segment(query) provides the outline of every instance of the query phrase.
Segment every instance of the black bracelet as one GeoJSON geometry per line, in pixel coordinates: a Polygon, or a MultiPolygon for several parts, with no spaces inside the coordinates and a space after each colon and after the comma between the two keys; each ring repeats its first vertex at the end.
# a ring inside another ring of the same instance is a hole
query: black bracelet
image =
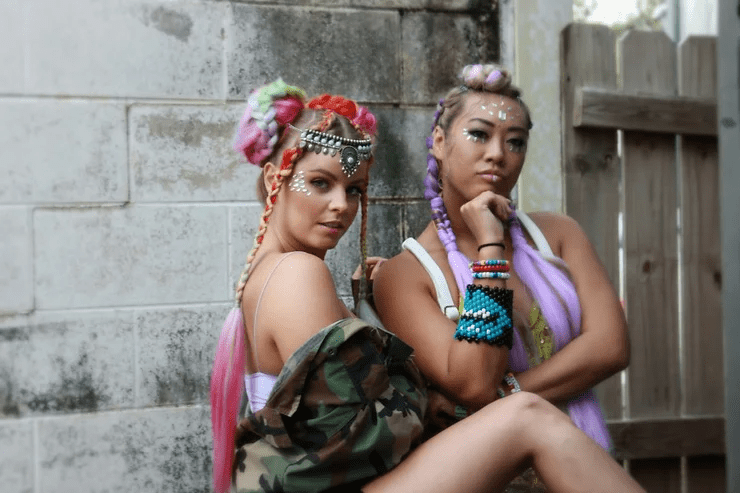
{"type": "Polygon", "coordinates": [[[493,243],[487,243],[483,244],[478,247],[478,251],[479,253],[481,249],[485,247],[492,246],[498,246],[505,250],[505,244],[501,242],[495,242],[493,243]]]}

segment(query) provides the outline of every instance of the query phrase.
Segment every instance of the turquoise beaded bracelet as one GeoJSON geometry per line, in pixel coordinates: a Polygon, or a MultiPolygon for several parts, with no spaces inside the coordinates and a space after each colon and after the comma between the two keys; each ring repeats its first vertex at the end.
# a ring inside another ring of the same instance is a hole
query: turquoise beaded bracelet
{"type": "Polygon", "coordinates": [[[464,308],[459,320],[454,336],[458,340],[465,340],[471,342],[484,342],[492,345],[505,346],[511,349],[513,342],[512,314],[513,296],[513,291],[496,287],[483,286],[471,284],[467,286],[464,302],[464,308]]]}
{"type": "Polygon", "coordinates": [[[479,272],[473,272],[472,275],[474,279],[501,279],[505,280],[510,278],[510,274],[507,272],[485,271],[479,272]]]}

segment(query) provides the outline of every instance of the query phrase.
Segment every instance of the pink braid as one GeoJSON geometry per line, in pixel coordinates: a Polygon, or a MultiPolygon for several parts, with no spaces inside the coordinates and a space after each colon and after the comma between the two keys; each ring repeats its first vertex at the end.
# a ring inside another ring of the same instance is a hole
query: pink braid
{"type": "Polygon", "coordinates": [[[211,380],[211,416],[213,436],[213,479],[215,493],[222,493],[228,490],[230,486],[234,456],[237,417],[244,386],[243,373],[245,366],[245,354],[244,325],[240,306],[235,306],[227,317],[219,339],[211,380]]]}

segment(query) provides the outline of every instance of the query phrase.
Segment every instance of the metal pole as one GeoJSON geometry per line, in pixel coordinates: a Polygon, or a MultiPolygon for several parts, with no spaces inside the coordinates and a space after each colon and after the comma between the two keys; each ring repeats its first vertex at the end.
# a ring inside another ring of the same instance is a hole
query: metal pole
{"type": "Polygon", "coordinates": [[[725,431],[727,482],[727,492],[740,492],[740,302],[740,224],[737,219],[740,214],[740,138],[740,0],[719,0],[718,75],[718,97],[720,180],[720,197],[722,269],[722,299],[724,347],[725,393],[725,407],[726,427],[725,431]]]}

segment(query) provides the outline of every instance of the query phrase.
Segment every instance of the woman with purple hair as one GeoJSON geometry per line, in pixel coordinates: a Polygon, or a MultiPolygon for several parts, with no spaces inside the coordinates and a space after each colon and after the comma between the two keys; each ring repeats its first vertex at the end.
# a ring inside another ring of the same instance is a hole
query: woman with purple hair
{"type": "Polygon", "coordinates": [[[404,241],[404,251],[375,270],[374,299],[383,325],[415,349],[415,360],[432,387],[440,393],[452,418],[464,416],[499,398],[520,390],[535,393],[567,411],[575,424],[606,450],[612,445],[592,386],[628,366],[629,340],[623,310],[594,249],[579,225],[567,216],[546,212],[531,213],[531,217],[515,209],[509,198],[524,164],[531,123],[530,114],[507,70],[495,65],[470,65],[461,70],[462,84],[451,89],[439,104],[427,143],[429,150],[425,197],[431,202],[432,220],[418,238],[404,241]],[[471,323],[480,329],[482,317],[469,313],[467,292],[485,283],[513,296],[513,344],[472,344],[464,341],[481,342],[478,337],[463,337],[471,323]]]}

